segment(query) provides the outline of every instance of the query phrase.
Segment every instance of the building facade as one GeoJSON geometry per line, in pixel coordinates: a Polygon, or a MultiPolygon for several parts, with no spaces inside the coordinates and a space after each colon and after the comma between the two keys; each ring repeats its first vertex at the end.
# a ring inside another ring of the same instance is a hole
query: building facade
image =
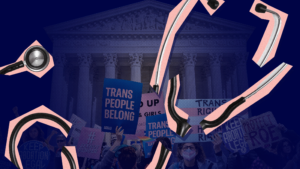
{"type": "MultiPolygon", "coordinates": [[[[51,109],[68,119],[73,113],[86,121],[89,128],[95,124],[101,124],[102,93],[104,78],[112,78],[130,80],[143,83],[143,93],[147,93],[150,88],[149,84],[169,12],[175,7],[158,1],[146,0],[137,3],[51,26],[45,28],[53,43],[53,50],[54,64],[51,103],[51,109]]],[[[180,99],[234,98],[248,88],[246,60],[248,55],[247,50],[247,41],[253,31],[252,27],[227,20],[210,16],[199,12],[192,12],[176,34],[170,57],[170,61],[163,88],[164,92],[167,85],[166,81],[180,73],[181,87],[180,99]]]]}

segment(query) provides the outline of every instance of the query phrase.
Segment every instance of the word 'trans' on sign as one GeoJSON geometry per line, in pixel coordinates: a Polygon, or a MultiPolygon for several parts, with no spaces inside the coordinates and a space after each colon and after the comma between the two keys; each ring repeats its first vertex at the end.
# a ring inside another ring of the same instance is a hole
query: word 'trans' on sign
{"type": "Polygon", "coordinates": [[[102,121],[101,128],[102,126],[102,131],[106,132],[110,132],[114,133],[117,126],[121,126],[124,130],[124,134],[135,134],[137,126],[139,115],[142,91],[142,83],[135,82],[131,81],[116,79],[111,79],[105,78],[104,81],[103,93],[102,108],[102,121]]]}
{"type": "Polygon", "coordinates": [[[276,142],[280,140],[282,136],[280,131],[277,127],[277,123],[275,118],[272,113],[273,112],[267,112],[257,116],[242,121],[242,125],[245,132],[245,139],[247,142],[249,146],[250,150],[270,144],[276,142]]]}
{"type": "Polygon", "coordinates": [[[82,130],[78,143],[76,147],[76,150],[79,157],[84,157],[94,159],[99,159],[100,157],[101,149],[104,138],[104,132],[100,132],[102,131],[99,129],[94,128],[90,128],[84,127],[82,130]]]}

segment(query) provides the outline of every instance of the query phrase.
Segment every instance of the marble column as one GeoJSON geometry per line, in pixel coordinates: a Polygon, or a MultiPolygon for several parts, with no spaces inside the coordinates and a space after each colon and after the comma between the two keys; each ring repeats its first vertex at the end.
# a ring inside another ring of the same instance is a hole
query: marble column
{"type": "Polygon", "coordinates": [[[247,67],[247,61],[248,53],[246,52],[242,53],[236,53],[237,69],[238,85],[239,93],[242,93],[247,90],[249,86],[248,85],[247,67]]]}
{"type": "Polygon", "coordinates": [[[233,69],[231,78],[232,84],[232,96],[233,98],[239,95],[240,94],[242,93],[239,93],[238,84],[237,74],[236,65],[233,69]]]}
{"type": "MultiPolygon", "coordinates": [[[[115,53],[104,53],[103,56],[104,56],[105,72],[105,78],[109,78],[114,79],[116,78],[116,69],[118,60],[117,59],[117,54],[115,53]]],[[[112,146],[110,145],[111,141],[111,133],[107,132],[105,134],[105,140],[104,138],[105,142],[109,145],[107,146],[112,146]]]]}
{"type": "Polygon", "coordinates": [[[208,66],[209,64],[209,62],[206,62],[206,64],[204,68],[206,80],[207,80],[207,98],[211,99],[213,95],[212,90],[212,83],[211,76],[210,67],[208,66]]]}
{"type": "Polygon", "coordinates": [[[186,99],[186,92],[185,88],[186,86],[185,81],[186,83],[185,74],[184,66],[180,66],[180,70],[179,68],[180,74],[180,84],[181,82],[180,86],[180,90],[181,94],[180,92],[181,97],[179,98],[186,99]]]}
{"type": "Polygon", "coordinates": [[[231,76],[231,72],[232,74],[231,69],[229,66],[228,68],[226,68],[225,72],[225,76],[227,76],[223,79],[225,79],[226,87],[226,98],[230,98],[228,99],[232,98],[232,89],[231,76]]]}
{"type": "Polygon", "coordinates": [[[195,66],[197,59],[196,60],[197,54],[198,53],[183,53],[183,60],[185,76],[185,80],[186,88],[185,86],[186,99],[196,99],[196,90],[195,73],[195,66]]]}
{"type": "Polygon", "coordinates": [[[105,78],[110,78],[114,79],[116,78],[116,74],[117,58],[117,54],[115,53],[105,53],[103,54],[104,56],[105,72],[105,78]]]}
{"type": "Polygon", "coordinates": [[[131,66],[131,81],[140,82],[141,82],[141,68],[143,60],[143,54],[141,53],[129,53],[130,59],[129,61],[131,66]]]}
{"type": "Polygon", "coordinates": [[[221,65],[222,53],[210,53],[210,58],[209,56],[210,64],[212,87],[213,98],[216,99],[221,99],[222,97],[223,92],[222,89],[222,84],[221,69],[221,65]]]}
{"type": "Polygon", "coordinates": [[[90,71],[90,67],[92,62],[92,59],[91,54],[83,53],[85,54],[78,54],[79,73],[78,86],[77,105],[77,115],[88,123],[85,125],[88,127],[92,127],[91,124],[91,107],[92,105],[90,101],[91,93],[90,71]]]}
{"type": "Polygon", "coordinates": [[[65,118],[67,118],[67,108],[68,88],[66,79],[65,74],[66,74],[65,70],[66,62],[66,58],[65,54],[59,53],[54,53],[53,58],[55,63],[55,67],[53,69],[52,82],[51,91],[51,95],[50,108],[55,112],[65,118]]]}

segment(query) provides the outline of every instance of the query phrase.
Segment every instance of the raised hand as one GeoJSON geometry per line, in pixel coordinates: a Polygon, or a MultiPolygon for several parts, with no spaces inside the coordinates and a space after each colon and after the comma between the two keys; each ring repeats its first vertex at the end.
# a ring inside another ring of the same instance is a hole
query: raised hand
{"type": "Polygon", "coordinates": [[[211,138],[213,139],[212,142],[214,144],[213,148],[214,148],[215,153],[217,153],[221,151],[222,140],[218,133],[215,133],[211,138]]]}

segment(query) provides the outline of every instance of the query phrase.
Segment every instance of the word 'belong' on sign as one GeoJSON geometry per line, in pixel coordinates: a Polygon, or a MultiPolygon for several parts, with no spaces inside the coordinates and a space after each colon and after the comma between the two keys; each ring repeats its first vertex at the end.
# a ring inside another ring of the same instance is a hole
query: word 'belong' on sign
{"type": "Polygon", "coordinates": [[[117,79],[107,79],[107,77],[104,81],[102,107],[102,130],[106,132],[114,132],[116,126],[122,126],[124,130],[124,134],[135,134],[137,123],[139,116],[139,112],[141,100],[142,88],[142,83],[135,82],[117,79]]]}

